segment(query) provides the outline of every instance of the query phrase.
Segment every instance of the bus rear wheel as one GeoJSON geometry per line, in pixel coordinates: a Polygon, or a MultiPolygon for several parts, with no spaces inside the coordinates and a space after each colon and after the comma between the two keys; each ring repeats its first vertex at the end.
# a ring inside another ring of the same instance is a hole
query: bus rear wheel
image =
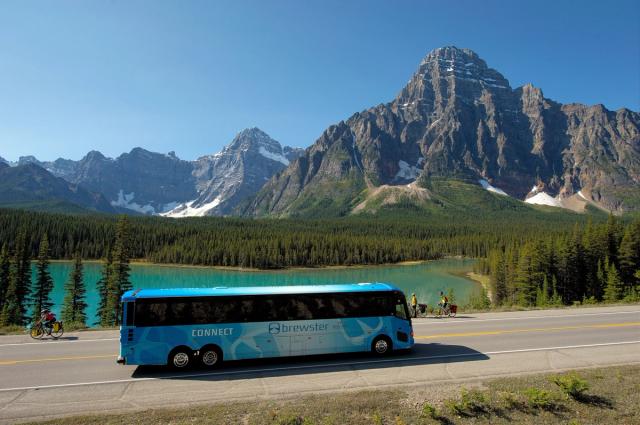
{"type": "Polygon", "coordinates": [[[168,357],[168,365],[175,369],[185,369],[191,366],[192,362],[192,354],[191,350],[187,347],[175,347],[171,352],[168,357]]]}
{"type": "Polygon", "coordinates": [[[373,354],[380,356],[388,355],[392,350],[392,342],[388,337],[384,336],[379,336],[374,339],[371,346],[371,350],[373,354]]]}
{"type": "Polygon", "coordinates": [[[222,363],[223,357],[222,351],[219,347],[212,345],[203,347],[200,351],[200,362],[203,367],[208,368],[214,368],[218,367],[222,363]]]}

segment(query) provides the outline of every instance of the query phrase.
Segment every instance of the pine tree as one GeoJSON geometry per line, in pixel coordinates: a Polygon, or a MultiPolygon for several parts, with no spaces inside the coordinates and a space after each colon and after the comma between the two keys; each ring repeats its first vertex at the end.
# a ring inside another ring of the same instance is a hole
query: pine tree
{"type": "Polygon", "coordinates": [[[49,272],[49,245],[47,233],[45,233],[42,238],[40,243],[36,269],[36,281],[33,288],[31,296],[32,312],[32,316],[35,321],[40,317],[42,309],[50,310],[53,304],[50,299],[50,294],[53,288],[53,281],[49,272]]]}
{"type": "Polygon", "coordinates": [[[78,252],[75,257],[73,269],[65,286],[65,296],[61,315],[63,321],[76,324],[82,326],[86,326],[86,314],[85,312],[87,305],[85,301],[86,291],[83,279],[83,268],[80,253],[78,252]]]}
{"type": "Polygon", "coordinates": [[[26,300],[30,286],[31,278],[31,268],[29,248],[25,229],[21,228],[18,232],[16,239],[14,257],[10,269],[9,278],[9,282],[5,296],[5,300],[0,317],[0,326],[17,325],[23,325],[26,320],[26,300]]]}
{"type": "Polygon", "coordinates": [[[606,227],[606,234],[607,248],[608,252],[607,255],[612,263],[618,265],[618,252],[622,230],[622,228],[618,221],[614,215],[610,213],[608,219],[606,227]]]}
{"type": "Polygon", "coordinates": [[[502,250],[497,250],[492,253],[489,267],[490,283],[492,290],[493,303],[496,305],[501,305],[506,301],[508,294],[507,295],[506,275],[504,254],[503,254],[502,250]]]}
{"type": "Polygon", "coordinates": [[[636,286],[638,282],[634,275],[636,270],[640,269],[640,220],[636,220],[635,222],[628,226],[624,233],[620,246],[619,253],[620,277],[623,283],[629,288],[636,286]]]}
{"type": "Polygon", "coordinates": [[[1,314],[4,303],[4,299],[7,289],[9,285],[10,263],[10,259],[7,245],[8,244],[4,243],[0,252],[0,312],[1,314]]]}
{"type": "Polygon", "coordinates": [[[549,299],[549,304],[553,306],[558,306],[563,305],[563,303],[562,299],[557,290],[557,280],[555,276],[555,274],[552,279],[552,295],[550,301],[549,299]]]}
{"type": "Polygon", "coordinates": [[[118,220],[116,227],[116,238],[114,243],[112,271],[107,282],[107,294],[106,313],[108,317],[105,323],[108,326],[118,325],[120,318],[120,300],[123,293],[131,289],[129,257],[130,244],[129,223],[126,216],[121,216],[118,220]]]}
{"type": "Polygon", "coordinates": [[[538,288],[538,290],[536,294],[536,306],[543,307],[548,305],[549,303],[549,289],[547,276],[545,275],[543,279],[543,284],[541,288],[538,288]]]}
{"type": "Polygon", "coordinates": [[[619,274],[614,264],[611,262],[607,271],[607,284],[605,288],[604,300],[608,302],[613,302],[617,301],[621,299],[623,294],[622,291],[622,283],[620,279],[619,274]]]}
{"type": "Polygon", "coordinates": [[[108,287],[112,272],[113,265],[112,262],[112,254],[111,249],[107,249],[107,257],[102,267],[101,276],[100,280],[96,284],[99,297],[99,302],[96,315],[98,319],[97,324],[104,327],[109,326],[110,316],[107,311],[108,297],[108,287]]]}
{"type": "Polygon", "coordinates": [[[598,259],[597,262],[596,280],[597,284],[597,290],[595,294],[597,300],[602,300],[604,292],[604,288],[606,287],[607,280],[606,282],[606,272],[605,274],[606,267],[603,267],[602,263],[600,259],[598,259]]]}
{"type": "Polygon", "coordinates": [[[518,304],[528,306],[535,305],[536,294],[539,286],[538,281],[539,276],[535,270],[535,264],[533,248],[530,244],[525,244],[520,253],[515,279],[515,285],[517,293],[517,300],[518,304]]]}

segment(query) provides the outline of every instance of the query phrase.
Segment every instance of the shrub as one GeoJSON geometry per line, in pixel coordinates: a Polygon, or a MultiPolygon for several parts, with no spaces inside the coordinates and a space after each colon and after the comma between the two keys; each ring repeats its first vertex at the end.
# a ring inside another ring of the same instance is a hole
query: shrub
{"type": "Polygon", "coordinates": [[[308,421],[305,421],[303,417],[295,415],[290,415],[278,419],[277,422],[278,425],[304,425],[308,424],[308,421]]]}
{"type": "Polygon", "coordinates": [[[524,393],[527,398],[527,402],[530,408],[539,408],[546,409],[550,408],[553,404],[551,393],[547,391],[533,387],[527,389],[524,393]]]}
{"type": "Polygon", "coordinates": [[[426,418],[436,419],[438,415],[437,414],[436,408],[427,402],[423,403],[422,413],[421,417],[426,418]]]}
{"type": "Polygon", "coordinates": [[[479,413],[487,411],[487,403],[486,396],[481,391],[475,390],[470,391],[463,387],[461,391],[461,396],[459,401],[453,400],[449,400],[445,401],[445,405],[451,413],[458,415],[473,416],[479,413]]]}
{"type": "Polygon", "coordinates": [[[383,420],[380,414],[376,412],[376,413],[373,414],[372,419],[374,425],[383,425],[383,420]]]}
{"type": "Polygon", "coordinates": [[[505,391],[503,392],[499,392],[498,395],[500,403],[503,407],[510,410],[516,408],[520,406],[520,401],[518,395],[512,392],[505,391]]]}
{"type": "Polygon", "coordinates": [[[589,385],[587,381],[581,378],[575,373],[569,373],[569,374],[557,376],[552,378],[551,381],[558,385],[565,394],[571,398],[576,399],[583,395],[583,393],[589,389],[589,385]]]}

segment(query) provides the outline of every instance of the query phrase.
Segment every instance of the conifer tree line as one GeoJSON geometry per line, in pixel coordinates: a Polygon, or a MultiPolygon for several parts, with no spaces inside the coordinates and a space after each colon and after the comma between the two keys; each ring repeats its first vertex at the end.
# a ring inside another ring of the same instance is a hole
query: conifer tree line
{"type": "Polygon", "coordinates": [[[575,226],[571,233],[558,237],[552,236],[499,247],[490,251],[487,258],[479,263],[480,272],[489,274],[493,305],[506,305],[541,306],[559,304],[567,304],[578,301],[585,303],[627,301],[640,301],[640,219],[625,226],[611,215],[606,223],[598,224],[588,223],[584,226],[575,226]]]}
{"type": "MultiPolygon", "coordinates": [[[[447,255],[480,258],[496,247],[518,244],[550,234],[559,235],[570,233],[574,223],[586,223],[585,217],[575,214],[551,214],[526,215],[507,212],[499,217],[481,214],[451,217],[444,215],[425,216],[420,212],[404,211],[392,215],[360,216],[332,219],[253,219],[206,217],[175,220],[159,217],[129,217],[130,234],[128,253],[130,258],[158,263],[167,263],[273,269],[291,267],[312,267],[332,265],[359,265],[392,263],[405,261],[437,259],[447,255]]],[[[27,248],[34,259],[38,254],[38,242],[44,233],[48,234],[51,258],[72,260],[78,251],[83,259],[106,259],[112,248],[116,234],[116,217],[105,215],[75,216],[0,209],[0,241],[7,241],[9,251],[14,249],[18,229],[25,228],[30,236],[27,248]]]]}
{"type": "MultiPolygon", "coordinates": [[[[50,311],[53,305],[50,296],[53,286],[53,280],[49,272],[50,256],[50,248],[48,234],[44,233],[38,245],[38,253],[35,266],[35,281],[31,281],[31,258],[28,246],[28,234],[25,228],[19,228],[12,252],[5,241],[0,249],[0,326],[21,326],[38,320],[43,310],[50,311]]],[[[118,220],[113,248],[108,250],[108,259],[104,264],[102,278],[97,284],[100,292],[99,325],[112,326],[119,324],[120,310],[120,298],[125,291],[131,289],[129,261],[129,224],[127,218],[123,216],[118,220]]],[[[64,288],[65,294],[60,316],[64,322],[81,327],[86,326],[86,287],[83,275],[82,255],[76,251],[72,270],[64,288]]]]}

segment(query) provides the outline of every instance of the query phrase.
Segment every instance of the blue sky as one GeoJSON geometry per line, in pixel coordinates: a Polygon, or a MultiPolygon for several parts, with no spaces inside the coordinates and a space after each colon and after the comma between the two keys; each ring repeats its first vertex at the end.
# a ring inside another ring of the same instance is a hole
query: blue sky
{"type": "Polygon", "coordinates": [[[471,48],[508,79],[513,87],[529,82],[543,89],[544,95],[560,102],[602,103],[611,110],[625,106],[640,111],[640,2],[636,1],[481,1],[332,1],[206,1],[121,1],[51,1],[5,0],[0,3],[0,156],[13,160],[31,153],[42,159],[79,158],[92,148],[114,157],[137,146],[160,152],[175,151],[181,158],[190,159],[218,151],[243,128],[258,126],[282,143],[302,147],[312,144],[326,127],[368,107],[393,99],[431,49],[447,45],[471,48]]]}

